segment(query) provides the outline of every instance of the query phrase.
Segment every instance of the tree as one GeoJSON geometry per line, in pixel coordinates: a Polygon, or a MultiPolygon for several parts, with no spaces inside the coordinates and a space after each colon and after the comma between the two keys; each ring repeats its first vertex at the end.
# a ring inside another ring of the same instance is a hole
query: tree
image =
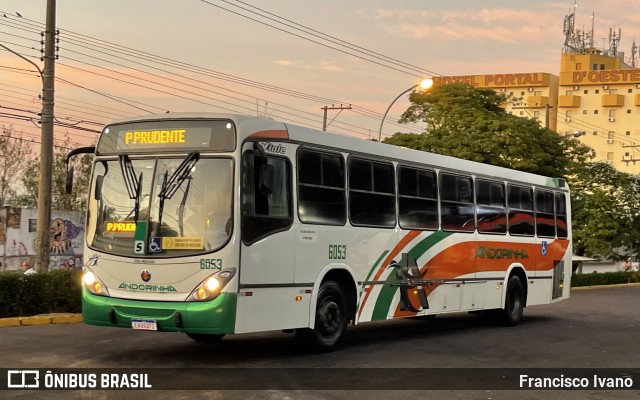
{"type": "MultiPolygon", "coordinates": [[[[90,181],[92,155],[88,154],[83,155],[70,160],[70,165],[75,167],[73,190],[71,194],[66,194],[66,180],[67,166],[65,160],[70,148],[70,140],[68,136],[65,136],[65,140],[62,146],[54,147],[54,160],[52,168],[52,209],[57,210],[85,210],[90,181]]],[[[23,183],[26,194],[17,197],[16,204],[23,207],[35,208],[37,206],[38,190],[39,168],[39,160],[32,160],[25,168],[23,179],[23,183]]]]}
{"type": "Polygon", "coordinates": [[[384,141],[388,143],[549,176],[566,178],[571,189],[572,205],[572,224],[575,254],[619,260],[640,251],[640,186],[636,178],[616,170],[608,164],[588,162],[594,154],[592,149],[573,138],[561,136],[540,126],[536,120],[509,115],[502,106],[510,99],[490,89],[477,89],[467,84],[451,84],[434,87],[430,93],[413,93],[410,98],[412,104],[402,116],[401,123],[426,121],[429,129],[423,134],[397,133],[384,141]]]}
{"type": "Polygon", "coordinates": [[[424,93],[413,92],[410,96],[411,106],[402,114],[401,123],[422,121],[427,123],[427,131],[421,135],[402,133],[397,133],[383,142],[432,152],[553,177],[564,177],[571,174],[574,167],[584,162],[593,155],[593,150],[575,139],[561,136],[551,130],[541,127],[535,119],[517,117],[507,113],[503,106],[510,99],[490,89],[479,89],[467,84],[455,83],[454,84],[435,86],[431,91],[424,93]]]}
{"type": "Polygon", "coordinates": [[[572,195],[574,253],[578,255],[585,255],[614,260],[622,260],[640,249],[640,188],[636,178],[626,173],[618,171],[610,165],[605,163],[588,163],[577,169],[574,176],[570,180],[572,195]]]}
{"type": "Polygon", "coordinates": [[[23,139],[21,134],[15,132],[12,126],[7,126],[1,125],[2,134],[0,136],[0,206],[8,205],[17,194],[16,184],[19,180],[21,173],[29,162],[33,159],[33,150],[29,141],[23,139]]]}

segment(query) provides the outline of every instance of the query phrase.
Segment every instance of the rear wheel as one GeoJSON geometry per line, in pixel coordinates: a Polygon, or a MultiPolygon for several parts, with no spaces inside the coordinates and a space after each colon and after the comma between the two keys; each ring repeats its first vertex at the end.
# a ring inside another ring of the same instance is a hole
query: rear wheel
{"type": "Polygon", "coordinates": [[[517,276],[513,274],[508,281],[506,294],[505,305],[504,309],[500,310],[500,321],[503,325],[510,326],[516,325],[521,321],[523,313],[525,299],[524,298],[524,292],[521,279],[517,276]]]}
{"type": "Polygon", "coordinates": [[[208,334],[190,333],[186,333],[188,337],[197,342],[204,343],[215,343],[220,341],[225,335],[223,334],[208,334]]]}
{"type": "Polygon", "coordinates": [[[316,308],[315,325],[313,329],[306,328],[296,330],[296,334],[299,340],[311,350],[319,352],[326,352],[335,349],[340,343],[346,330],[348,320],[346,299],[341,287],[337,282],[331,281],[327,281],[322,284],[319,291],[316,308]]]}

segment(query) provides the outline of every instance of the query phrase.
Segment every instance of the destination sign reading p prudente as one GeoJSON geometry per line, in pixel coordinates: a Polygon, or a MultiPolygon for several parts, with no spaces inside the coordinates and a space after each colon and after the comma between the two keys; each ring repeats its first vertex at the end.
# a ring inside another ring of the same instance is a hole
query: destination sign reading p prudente
{"type": "Polygon", "coordinates": [[[140,153],[210,151],[233,151],[235,147],[235,126],[230,120],[150,120],[152,121],[120,124],[106,127],[101,136],[97,149],[99,154],[120,153],[140,153]]]}
{"type": "Polygon", "coordinates": [[[189,128],[163,129],[144,129],[118,130],[117,150],[122,150],[149,149],[158,150],[162,149],[186,147],[191,148],[208,148],[210,144],[212,128],[204,127],[193,127],[189,128]]]}
{"type": "Polygon", "coordinates": [[[172,130],[163,130],[141,131],[125,131],[125,144],[129,144],[133,145],[138,144],[172,144],[185,143],[185,135],[186,129],[176,129],[172,130]]]}

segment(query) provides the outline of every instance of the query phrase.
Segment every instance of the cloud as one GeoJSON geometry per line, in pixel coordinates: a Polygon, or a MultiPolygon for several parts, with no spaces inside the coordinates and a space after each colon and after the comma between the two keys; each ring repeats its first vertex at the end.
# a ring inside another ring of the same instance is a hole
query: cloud
{"type": "Polygon", "coordinates": [[[275,60],[274,64],[285,67],[293,67],[305,69],[316,70],[321,70],[327,72],[344,72],[344,70],[330,61],[321,61],[317,63],[309,63],[301,61],[285,60],[275,60]]]}
{"type": "Polygon", "coordinates": [[[321,64],[322,70],[329,72],[342,72],[345,71],[341,68],[328,61],[322,61],[321,64]]]}
{"type": "Polygon", "coordinates": [[[505,43],[540,42],[557,38],[557,31],[561,31],[563,16],[549,11],[500,8],[485,8],[472,10],[436,11],[427,11],[380,9],[376,11],[375,17],[389,33],[409,38],[420,39],[467,41],[484,41],[488,40],[505,43]]]}
{"type": "Polygon", "coordinates": [[[296,64],[296,62],[289,60],[277,60],[273,62],[277,65],[286,66],[291,66],[296,64]]]}

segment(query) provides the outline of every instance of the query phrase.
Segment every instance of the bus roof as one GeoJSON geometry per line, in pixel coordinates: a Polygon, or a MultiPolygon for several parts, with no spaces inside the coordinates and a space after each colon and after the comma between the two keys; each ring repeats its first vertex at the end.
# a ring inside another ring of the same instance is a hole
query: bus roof
{"type": "Polygon", "coordinates": [[[400,147],[304,127],[265,118],[236,114],[199,112],[195,113],[189,113],[179,112],[147,115],[127,118],[114,121],[110,124],[119,124],[133,122],[157,120],[190,119],[228,119],[233,121],[238,128],[238,141],[241,142],[252,136],[259,139],[279,138],[284,141],[306,144],[346,152],[371,156],[414,164],[424,164],[453,171],[489,176],[497,178],[519,181],[542,186],[557,188],[568,189],[563,179],[549,177],[443,155],[400,147]],[[282,135],[261,135],[261,133],[282,132],[282,135]]]}

